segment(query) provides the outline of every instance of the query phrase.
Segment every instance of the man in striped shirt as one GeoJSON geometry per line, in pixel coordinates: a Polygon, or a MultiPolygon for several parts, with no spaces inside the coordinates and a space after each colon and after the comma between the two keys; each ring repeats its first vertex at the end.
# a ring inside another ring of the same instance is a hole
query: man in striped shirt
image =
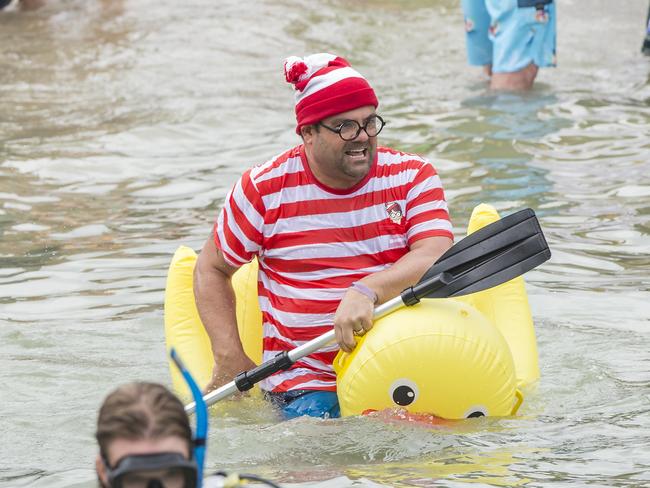
{"type": "Polygon", "coordinates": [[[239,267],[257,257],[259,263],[258,292],[263,318],[263,360],[268,360],[280,352],[294,348],[334,328],[338,343],[297,361],[291,369],[274,374],[260,384],[267,397],[282,408],[286,418],[300,415],[338,416],[335,375],[331,365],[339,347],[349,353],[355,346],[355,336],[371,330],[374,307],[398,295],[404,288],[417,282],[434,261],[452,245],[453,234],[442,186],[434,167],[422,157],[377,146],[377,136],[385,124],[376,111],[378,104],[373,88],[345,59],[324,52],[302,58],[291,57],[285,61],[285,78],[295,86],[297,129],[303,143],[245,172],[229,193],[214,228],[213,237],[206,242],[195,267],[195,296],[198,310],[211,342],[216,365],[209,389],[227,383],[239,372],[256,366],[245,354],[238,334],[231,277],[239,267]]]}

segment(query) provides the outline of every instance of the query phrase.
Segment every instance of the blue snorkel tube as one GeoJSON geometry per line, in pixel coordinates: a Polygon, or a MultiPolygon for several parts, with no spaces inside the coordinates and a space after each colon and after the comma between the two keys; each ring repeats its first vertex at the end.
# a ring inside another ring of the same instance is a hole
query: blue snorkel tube
{"type": "Polygon", "coordinates": [[[174,348],[170,349],[170,356],[182,375],[192,394],[196,405],[196,427],[194,437],[194,456],[197,466],[197,487],[201,488],[203,479],[203,473],[205,458],[206,444],[208,424],[208,410],[207,405],[203,398],[202,393],[196,382],[179,357],[174,348]]]}

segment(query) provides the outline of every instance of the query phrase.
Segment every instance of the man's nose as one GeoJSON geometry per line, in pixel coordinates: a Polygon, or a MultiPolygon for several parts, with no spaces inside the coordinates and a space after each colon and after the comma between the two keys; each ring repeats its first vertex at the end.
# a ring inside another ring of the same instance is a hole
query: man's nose
{"type": "Polygon", "coordinates": [[[363,142],[368,141],[370,137],[367,133],[365,129],[366,128],[361,128],[358,135],[357,136],[354,140],[356,141],[363,142]]]}

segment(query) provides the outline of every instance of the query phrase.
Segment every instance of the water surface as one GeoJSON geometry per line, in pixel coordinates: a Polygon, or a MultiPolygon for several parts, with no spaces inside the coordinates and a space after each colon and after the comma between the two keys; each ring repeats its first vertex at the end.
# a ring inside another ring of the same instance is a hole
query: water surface
{"type": "Polygon", "coordinates": [[[325,422],[307,418],[281,424],[256,402],[223,406],[211,415],[209,468],[251,472],[300,486],[456,486],[470,481],[481,486],[641,486],[650,483],[650,407],[650,293],[650,60],[640,55],[647,1],[563,0],[558,4],[558,69],[541,71],[535,90],[525,95],[489,93],[477,70],[466,66],[460,2],[450,0],[290,1],[53,0],[36,12],[0,11],[0,388],[0,486],[94,487],[94,421],[104,394],[123,381],[142,379],[169,383],[164,347],[162,305],[166,270],[173,252],[181,243],[198,249],[207,236],[225,194],[242,171],[296,144],[291,88],[283,81],[282,58],[327,50],[347,57],[375,86],[386,121],[382,143],[430,157],[441,174],[459,238],[473,206],[486,200],[505,214],[529,206],[536,210],[553,252],[552,260],[526,276],[537,329],[542,379],[517,418],[478,420],[442,430],[355,418],[325,422]]]}

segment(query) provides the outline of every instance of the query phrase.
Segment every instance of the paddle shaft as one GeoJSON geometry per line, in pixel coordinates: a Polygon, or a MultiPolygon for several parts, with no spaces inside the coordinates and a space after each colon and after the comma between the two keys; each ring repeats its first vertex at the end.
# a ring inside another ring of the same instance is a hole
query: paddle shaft
{"type": "MultiPolygon", "coordinates": [[[[300,359],[314,353],[335,340],[335,330],[333,329],[310,341],[289,351],[284,356],[280,355],[276,356],[277,360],[274,358],[247,372],[241,373],[238,378],[204,395],[203,399],[208,406],[244,390],[245,391],[250,388],[239,389],[238,384],[242,382],[242,374],[250,378],[250,387],[252,387],[256,382],[290,366],[300,359]],[[278,367],[277,362],[283,363],[278,367]],[[261,376],[259,379],[255,376],[261,376]]],[[[400,295],[380,305],[374,309],[373,315],[373,319],[378,319],[398,309],[402,308],[405,304],[400,295]]],[[[197,404],[193,402],[185,406],[185,410],[187,414],[194,413],[197,404]]]]}

